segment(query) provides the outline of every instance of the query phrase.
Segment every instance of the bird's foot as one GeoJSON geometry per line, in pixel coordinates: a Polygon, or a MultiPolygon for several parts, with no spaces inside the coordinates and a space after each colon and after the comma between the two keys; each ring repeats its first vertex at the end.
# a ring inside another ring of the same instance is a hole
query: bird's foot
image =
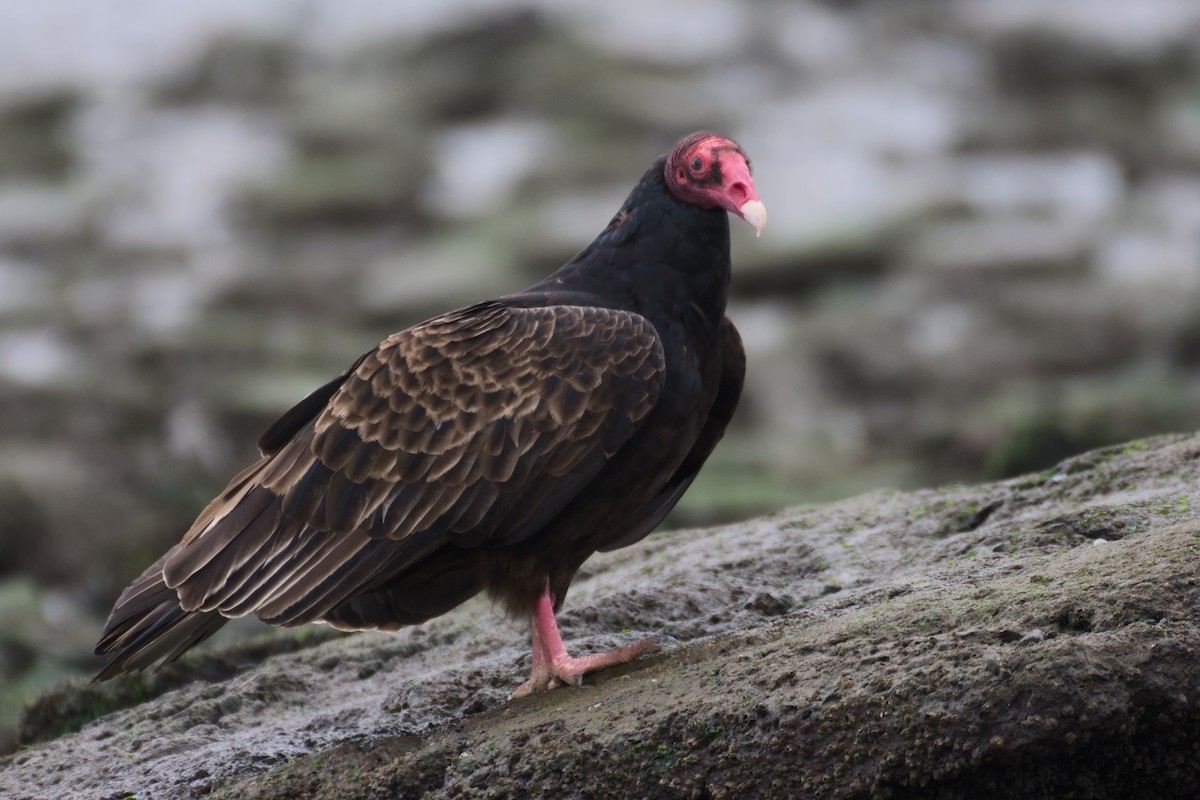
{"type": "Polygon", "coordinates": [[[648,638],[634,644],[604,653],[574,658],[563,652],[550,659],[547,663],[535,664],[530,678],[514,690],[510,697],[516,698],[566,685],[578,686],[582,684],[582,677],[587,673],[632,661],[641,656],[661,649],[660,643],[656,639],[648,638]]]}

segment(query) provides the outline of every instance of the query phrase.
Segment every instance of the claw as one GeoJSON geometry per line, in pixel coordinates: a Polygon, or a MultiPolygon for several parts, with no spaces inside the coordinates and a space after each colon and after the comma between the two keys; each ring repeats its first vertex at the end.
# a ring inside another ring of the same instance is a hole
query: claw
{"type": "Polygon", "coordinates": [[[645,654],[661,650],[661,644],[653,639],[645,639],[628,646],[604,653],[574,658],[567,652],[558,629],[553,609],[553,598],[547,587],[537,602],[531,615],[531,633],[533,657],[533,664],[530,678],[515,689],[509,698],[515,698],[565,685],[581,686],[584,674],[612,666],[627,663],[645,654]]]}

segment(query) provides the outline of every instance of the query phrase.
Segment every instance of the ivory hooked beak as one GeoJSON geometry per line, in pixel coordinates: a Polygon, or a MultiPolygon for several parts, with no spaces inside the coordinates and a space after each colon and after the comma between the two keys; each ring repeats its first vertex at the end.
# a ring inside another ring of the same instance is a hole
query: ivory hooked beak
{"type": "Polygon", "coordinates": [[[760,237],[767,224],[767,212],[764,204],[758,200],[749,200],[740,207],[739,212],[742,217],[756,229],[756,237],[760,237]]]}

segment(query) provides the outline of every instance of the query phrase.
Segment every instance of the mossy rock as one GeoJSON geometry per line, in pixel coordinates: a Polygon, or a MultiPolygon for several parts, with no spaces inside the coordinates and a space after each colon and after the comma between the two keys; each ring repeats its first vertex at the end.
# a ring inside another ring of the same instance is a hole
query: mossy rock
{"type": "Polygon", "coordinates": [[[106,710],[101,718],[0,761],[0,792],[18,799],[77,793],[89,796],[329,797],[642,796],[897,798],[1192,797],[1200,784],[1200,761],[1182,756],[1200,733],[1200,698],[1184,687],[1200,685],[1200,579],[1200,435],[1178,435],[1129,443],[1073,457],[1048,470],[998,483],[905,493],[878,492],[827,506],[809,506],[726,527],[659,534],[632,548],[595,558],[583,569],[560,618],[567,642],[578,653],[599,650],[653,631],[668,637],[665,653],[588,677],[586,686],[505,701],[529,664],[524,632],[481,600],[405,633],[346,636],[327,641],[192,657],[165,678],[133,679],[110,687],[67,686],[38,701],[27,716],[26,737],[50,736],[106,710]]]}

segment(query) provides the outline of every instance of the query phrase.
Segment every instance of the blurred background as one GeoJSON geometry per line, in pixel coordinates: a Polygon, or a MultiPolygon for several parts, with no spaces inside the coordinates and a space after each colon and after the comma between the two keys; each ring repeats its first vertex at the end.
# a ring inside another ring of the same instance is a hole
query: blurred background
{"type": "Polygon", "coordinates": [[[991,479],[1039,469],[1092,446],[1200,425],[1200,4],[1192,0],[981,0],[889,2],[486,0],[176,0],[0,1],[0,682],[0,751],[9,746],[19,704],[50,682],[95,670],[90,648],[118,591],[179,536],[199,510],[254,453],[255,439],[280,412],[388,334],[436,312],[527,286],[573,254],[602,228],[651,160],[683,134],[704,127],[733,136],[749,151],[771,224],[762,240],[735,221],[732,310],[750,355],[749,382],[735,426],[668,524],[705,524],[869,490],[991,479]]]}

